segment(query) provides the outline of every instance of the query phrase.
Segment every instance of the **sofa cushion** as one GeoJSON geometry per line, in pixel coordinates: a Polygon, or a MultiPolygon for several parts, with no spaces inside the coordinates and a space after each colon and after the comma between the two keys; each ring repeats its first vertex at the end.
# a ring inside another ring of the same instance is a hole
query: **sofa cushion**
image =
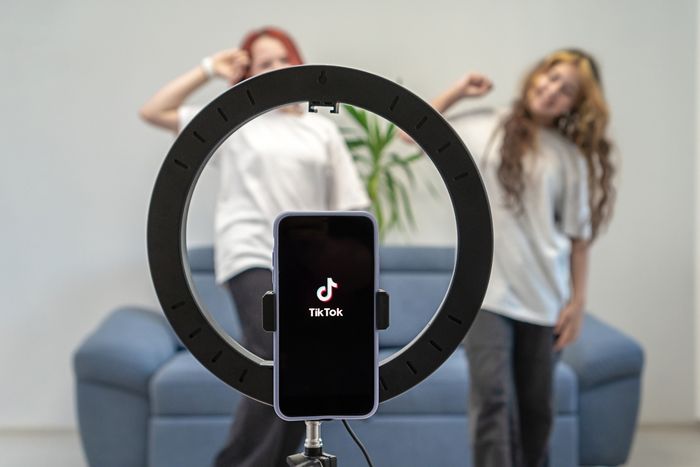
{"type": "Polygon", "coordinates": [[[241,336],[239,319],[235,310],[235,305],[232,300],[228,291],[222,286],[216,284],[213,271],[207,272],[193,271],[192,278],[195,294],[199,303],[211,316],[218,325],[221,326],[226,333],[238,341],[241,336]]]}
{"type": "MultiPolygon", "coordinates": [[[[151,409],[153,414],[160,415],[230,415],[236,403],[242,396],[211,374],[186,351],[180,351],[159,370],[150,382],[151,409]]],[[[464,351],[460,348],[439,368],[431,376],[409,391],[380,405],[378,414],[465,414],[467,410],[468,369],[464,351]]],[[[566,364],[560,362],[556,369],[556,414],[577,413],[577,385],[576,376],[566,364]]],[[[381,350],[379,359],[385,359],[399,349],[381,350]]]]}
{"type": "Polygon", "coordinates": [[[449,284],[451,274],[435,272],[412,272],[382,271],[380,278],[380,287],[387,291],[390,297],[390,325],[388,329],[379,333],[380,347],[384,348],[404,346],[415,338],[431,319],[442,301],[449,284]]]}
{"type": "Polygon", "coordinates": [[[238,400],[243,396],[220,380],[207,370],[187,351],[180,351],[167,363],[160,368],[150,382],[151,413],[157,415],[231,415],[238,400]]]}
{"type": "Polygon", "coordinates": [[[432,318],[442,301],[449,286],[454,267],[454,248],[414,247],[408,249],[400,247],[381,247],[380,252],[380,287],[387,291],[390,297],[390,327],[380,334],[380,348],[401,347],[413,340],[432,318]]]}
{"type": "MultiPolygon", "coordinates": [[[[467,412],[468,400],[468,363],[463,349],[459,348],[446,360],[444,364],[425,380],[410,390],[380,405],[378,413],[385,414],[463,414],[467,412]]],[[[577,380],[575,374],[569,366],[559,361],[555,370],[555,410],[558,415],[567,414],[574,414],[578,412],[577,380]]],[[[380,359],[384,359],[390,356],[399,349],[385,349],[380,352],[380,359]]]]}
{"type": "MultiPolygon", "coordinates": [[[[465,414],[467,410],[467,404],[468,370],[464,352],[461,348],[456,351],[432,374],[426,379],[410,390],[380,405],[377,414],[406,414],[465,414]]],[[[385,359],[399,349],[385,349],[380,352],[380,359],[385,359]]]]}
{"type": "Polygon", "coordinates": [[[124,389],[143,396],[147,394],[149,378],[160,366],[170,358],[176,350],[179,342],[163,316],[143,308],[130,306],[117,309],[102,322],[96,331],[81,344],[74,357],[74,364],[76,375],[79,381],[92,383],[124,389]]]}

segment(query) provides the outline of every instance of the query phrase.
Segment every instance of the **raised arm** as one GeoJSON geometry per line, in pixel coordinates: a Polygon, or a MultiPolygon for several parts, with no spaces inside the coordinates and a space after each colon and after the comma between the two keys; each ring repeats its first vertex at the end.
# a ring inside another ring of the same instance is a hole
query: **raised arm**
{"type": "Polygon", "coordinates": [[[178,133],[178,108],[183,104],[187,97],[204,84],[212,77],[216,76],[227,79],[232,85],[242,79],[248,69],[249,59],[247,52],[237,49],[228,49],[219,52],[203,60],[202,64],[193,68],[169,82],[160,89],[140,108],[139,115],[146,121],[154,125],[178,133]]]}
{"type": "MultiPolygon", "coordinates": [[[[431,105],[439,112],[443,114],[456,103],[463,98],[468,97],[479,97],[485,95],[492,89],[493,85],[490,79],[484,75],[477,73],[471,73],[466,75],[451,86],[431,101],[431,105]]],[[[401,140],[408,143],[414,143],[411,137],[403,131],[399,131],[398,135],[401,140]]]]}
{"type": "Polygon", "coordinates": [[[488,93],[492,89],[493,84],[487,76],[477,73],[469,73],[456,82],[437,97],[431,102],[432,106],[440,113],[444,113],[457,102],[463,98],[468,97],[479,97],[488,93]]]}

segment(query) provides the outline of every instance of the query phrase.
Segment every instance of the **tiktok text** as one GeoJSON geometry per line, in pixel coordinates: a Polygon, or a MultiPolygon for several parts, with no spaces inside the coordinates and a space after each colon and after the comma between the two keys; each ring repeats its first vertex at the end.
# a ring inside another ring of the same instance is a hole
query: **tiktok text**
{"type": "Polygon", "coordinates": [[[334,317],[343,316],[343,310],[340,308],[315,308],[311,307],[308,308],[311,317],[334,317]]]}

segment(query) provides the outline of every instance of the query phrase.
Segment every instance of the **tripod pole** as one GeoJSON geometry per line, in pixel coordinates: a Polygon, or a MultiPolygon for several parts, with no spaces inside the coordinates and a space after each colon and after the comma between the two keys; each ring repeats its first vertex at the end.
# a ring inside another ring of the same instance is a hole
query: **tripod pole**
{"type": "Polygon", "coordinates": [[[317,456],[322,454],[323,443],[320,434],[320,429],[321,421],[305,421],[306,429],[306,437],[304,445],[304,453],[308,456],[313,455],[317,456]]]}
{"type": "Polygon", "coordinates": [[[337,460],[335,456],[323,452],[323,445],[320,433],[321,421],[305,421],[306,427],[306,438],[304,444],[304,452],[298,454],[292,455],[287,458],[287,464],[291,467],[337,467],[337,460]]]}

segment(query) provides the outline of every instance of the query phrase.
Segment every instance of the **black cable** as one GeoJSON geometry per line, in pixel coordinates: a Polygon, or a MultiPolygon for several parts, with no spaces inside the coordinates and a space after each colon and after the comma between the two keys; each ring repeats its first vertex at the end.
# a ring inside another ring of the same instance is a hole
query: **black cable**
{"type": "Polygon", "coordinates": [[[368,453],[362,443],[359,439],[346,420],[343,419],[342,422],[348,432],[352,438],[358,446],[362,452],[369,466],[370,467],[374,467],[368,453]]]}

